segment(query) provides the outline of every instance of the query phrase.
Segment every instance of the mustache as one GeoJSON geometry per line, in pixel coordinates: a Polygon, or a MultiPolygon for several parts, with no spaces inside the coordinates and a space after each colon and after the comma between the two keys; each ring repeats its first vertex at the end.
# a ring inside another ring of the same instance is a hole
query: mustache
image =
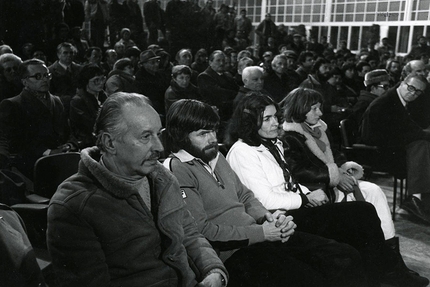
{"type": "Polygon", "coordinates": [[[203,151],[213,148],[218,148],[218,144],[216,143],[212,144],[211,144],[203,148],[203,151]]]}
{"type": "Polygon", "coordinates": [[[152,152],[150,156],[149,156],[147,160],[157,160],[159,159],[161,155],[160,152],[156,151],[152,152]]]}

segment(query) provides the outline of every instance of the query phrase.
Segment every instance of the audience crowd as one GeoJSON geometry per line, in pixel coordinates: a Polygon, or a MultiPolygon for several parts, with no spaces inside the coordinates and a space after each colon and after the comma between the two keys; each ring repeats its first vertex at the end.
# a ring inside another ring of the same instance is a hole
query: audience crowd
{"type": "Polygon", "coordinates": [[[65,0],[58,1],[0,1],[0,169],[16,168],[31,181],[35,162],[43,156],[73,151],[82,152],[79,174],[61,185],[49,208],[48,244],[59,279],[69,282],[63,286],[119,284],[125,286],[139,282],[172,286],[226,286],[281,286],[284,282],[294,286],[378,286],[383,283],[399,286],[427,286],[428,280],[408,268],[403,261],[385,195],[376,184],[360,180],[364,172],[359,163],[349,162],[340,151],[342,140],[339,125],[342,120],[348,120],[358,143],[376,146],[389,172],[404,171],[408,185],[408,197],[401,207],[430,224],[430,46],[426,37],[421,36],[406,57],[399,57],[386,37],[379,44],[370,38],[367,47],[353,54],[343,39],[336,48],[324,36],[319,39],[274,23],[269,12],[255,30],[245,11],[223,4],[216,11],[211,0],[200,7],[197,1],[170,0],[163,11],[158,0],[147,0],[141,9],[136,0],[65,0]],[[133,212],[144,214],[150,231],[129,233],[124,240],[120,235],[140,225],[133,212]],[[164,149],[173,154],[163,163],[175,176],[156,163],[164,149]],[[131,264],[117,252],[146,254],[131,264]],[[146,246],[134,242],[140,238],[156,246],[153,257],[146,246]],[[158,138],[163,127],[166,140],[163,148],[158,138]],[[111,214],[106,221],[96,218],[104,212],[111,214]],[[116,224],[113,211],[125,216],[116,224]],[[331,225],[320,229],[321,220],[330,221],[331,225]],[[336,228],[348,224],[348,232],[336,228]],[[253,31],[258,44],[250,40],[253,31]],[[85,188],[93,190],[90,196],[85,193],[85,188]],[[173,222],[163,216],[176,216],[173,222]],[[217,151],[222,142],[223,154],[217,151]]]}

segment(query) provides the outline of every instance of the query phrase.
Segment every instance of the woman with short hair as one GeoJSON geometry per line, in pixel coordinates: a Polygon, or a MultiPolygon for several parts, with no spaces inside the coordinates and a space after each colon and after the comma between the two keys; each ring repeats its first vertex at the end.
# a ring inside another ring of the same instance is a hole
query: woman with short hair
{"type": "Polygon", "coordinates": [[[181,99],[201,99],[198,88],[191,83],[191,79],[192,71],[188,66],[184,65],[177,65],[172,68],[172,78],[171,83],[169,87],[165,93],[165,109],[166,113],[172,104],[177,101],[181,99]]]}
{"type": "Polygon", "coordinates": [[[93,134],[93,129],[99,108],[103,104],[107,97],[103,89],[106,79],[101,68],[95,64],[88,64],[83,67],[78,77],[78,85],[77,94],[72,99],[70,105],[70,124],[72,135],[76,140],[80,149],[95,145],[95,138],[93,134]]]}

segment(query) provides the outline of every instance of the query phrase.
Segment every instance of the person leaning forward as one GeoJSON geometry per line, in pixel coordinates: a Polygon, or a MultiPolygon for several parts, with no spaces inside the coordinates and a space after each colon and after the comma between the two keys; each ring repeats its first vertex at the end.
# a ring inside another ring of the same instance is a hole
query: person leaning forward
{"type": "Polygon", "coordinates": [[[105,101],[96,120],[95,131],[97,138],[97,146],[82,150],[79,172],[61,184],[51,201],[48,212],[48,222],[47,241],[53,264],[62,286],[211,286],[218,287],[224,286],[228,278],[226,269],[208,242],[197,230],[194,221],[184,206],[177,179],[157,161],[163,149],[159,137],[162,126],[158,114],[149,104],[148,98],[138,94],[120,92],[112,95],[105,101]]]}

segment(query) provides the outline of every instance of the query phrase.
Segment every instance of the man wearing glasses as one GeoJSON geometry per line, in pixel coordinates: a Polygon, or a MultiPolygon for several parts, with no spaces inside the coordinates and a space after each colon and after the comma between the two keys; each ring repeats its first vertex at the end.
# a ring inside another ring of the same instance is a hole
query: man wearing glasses
{"type": "Polygon", "coordinates": [[[383,94],[390,86],[390,77],[386,70],[382,69],[372,71],[368,72],[364,75],[364,84],[366,88],[365,90],[361,90],[357,102],[353,107],[353,113],[352,115],[355,120],[357,124],[360,124],[364,113],[369,105],[377,98],[383,94]]]}
{"type": "Polygon", "coordinates": [[[20,94],[16,96],[2,101],[0,105],[0,166],[5,167],[9,164],[16,167],[25,175],[31,179],[33,176],[33,166],[37,159],[43,156],[68,151],[73,148],[72,144],[66,142],[66,138],[64,112],[63,106],[59,98],[49,93],[51,75],[48,70],[43,61],[36,59],[32,59],[23,62],[17,69],[24,87],[20,94]]]}
{"type": "Polygon", "coordinates": [[[385,94],[381,96],[372,102],[364,114],[361,130],[362,138],[365,143],[379,146],[385,155],[387,162],[392,170],[400,170],[405,169],[406,163],[408,191],[409,197],[401,207],[420,218],[430,223],[430,173],[430,127],[423,128],[411,117],[408,106],[425,92],[427,84],[426,78],[418,74],[409,74],[398,86],[388,90],[385,94]]]}

